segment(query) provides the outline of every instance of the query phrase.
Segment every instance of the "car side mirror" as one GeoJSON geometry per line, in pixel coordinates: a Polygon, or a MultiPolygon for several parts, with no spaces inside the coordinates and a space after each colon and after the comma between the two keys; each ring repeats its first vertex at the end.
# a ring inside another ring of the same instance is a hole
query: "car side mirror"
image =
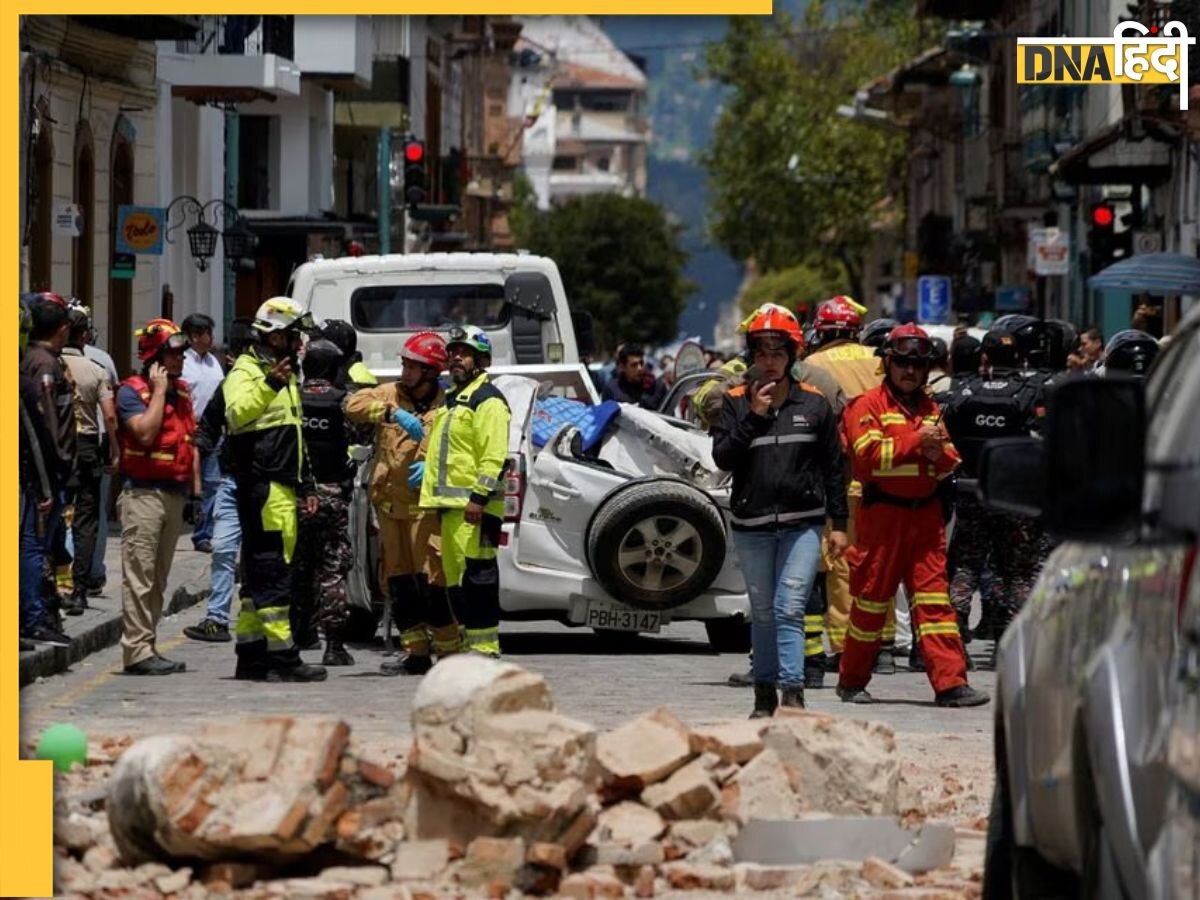
{"type": "Polygon", "coordinates": [[[1099,542],[1133,540],[1140,530],[1145,469],[1146,417],[1144,387],[1141,380],[1108,377],[1071,379],[1053,389],[1047,397],[1047,412],[1041,438],[1018,438],[988,442],[980,458],[980,489],[986,504],[998,510],[1042,517],[1045,530],[1058,539],[1099,542]]]}

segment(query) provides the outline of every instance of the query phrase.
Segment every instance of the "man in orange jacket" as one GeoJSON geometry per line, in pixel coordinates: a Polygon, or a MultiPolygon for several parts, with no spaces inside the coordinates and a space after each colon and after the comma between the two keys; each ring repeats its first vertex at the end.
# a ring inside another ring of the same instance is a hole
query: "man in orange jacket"
{"type": "Polygon", "coordinates": [[[882,636],[884,622],[899,583],[905,583],[911,603],[915,641],[919,641],[938,706],[961,707],[985,704],[989,697],[967,685],[965,652],[948,592],[944,522],[937,492],[939,482],[952,473],[961,461],[941,424],[939,408],[924,390],[933,356],[933,343],[916,324],[895,327],[883,347],[885,383],[858,396],[843,413],[843,427],[854,476],[863,486],[862,506],[858,514],[856,543],[848,552],[853,603],[839,671],[838,695],[844,702],[869,703],[873,700],[866,691],[882,636]]]}

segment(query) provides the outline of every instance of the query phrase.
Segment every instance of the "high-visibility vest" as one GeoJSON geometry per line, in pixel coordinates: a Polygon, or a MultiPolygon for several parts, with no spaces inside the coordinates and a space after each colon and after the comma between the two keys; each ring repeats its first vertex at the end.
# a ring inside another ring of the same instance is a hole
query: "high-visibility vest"
{"type": "MultiPolygon", "coordinates": [[[[125,477],[136,480],[190,483],[193,476],[194,453],[193,434],[197,428],[191,399],[185,382],[176,379],[174,393],[168,392],[164,408],[161,427],[152,445],[148,447],[142,445],[127,426],[122,424],[118,432],[120,451],[119,470],[125,477]]],[[[148,407],[153,391],[147,379],[139,374],[122,380],[121,386],[133,389],[148,407]]]]}
{"type": "Polygon", "coordinates": [[[302,404],[296,377],[292,375],[282,389],[277,390],[266,380],[270,364],[254,353],[243,353],[236,361],[223,383],[222,392],[225,400],[227,437],[232,447],[231,457],[235,460],[235,474],[252,474],[287,484],[298,484],[302,478],[304,455],[302,404]]]}
{"type": "Polygon", "coordinates": [[[484,504],[488,512],[500,515],[503,511],[503,490],[500,481],[508,457],[508,436],[511,413],[503,395],[490,380],[486,372],[481,372],[471,383],[446,396],[446,404],[438,410],[430,433],[421,493],[421,506],[428,508],[463,508],[473,499],[484,504]]]}

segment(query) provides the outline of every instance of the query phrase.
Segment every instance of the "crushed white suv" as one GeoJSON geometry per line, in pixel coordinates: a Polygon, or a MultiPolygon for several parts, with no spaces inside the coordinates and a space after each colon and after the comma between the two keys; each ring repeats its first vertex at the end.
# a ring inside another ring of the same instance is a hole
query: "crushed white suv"
{"type": "MultiPolygon", "coordinates": [[[[502,616],[507,619],[552,620],[609,633],[657,632],[673,620],[703,620],[711,645],[720,652],[743,652],[749,648],[749,602],[739,564],[728,537],[730,481],[713,463],[709,436],[683,422],[627,405],[602,410],[612,417],[590,442],[576,425],[562,424],[545,442],[548,398],[563,398],[596,407],[600,401],[584,366],[577,365],[495,366],[490,371],[513,411],[509,464],[504,482],[505,517],[499,553],[502,616]]],[[[356,545],[356,569],[350,592],[354,605],[387,616],[376,580],[373,515],[365,491],[371,464],[362,465],[352,505],[352,537],[356,545]]]]}

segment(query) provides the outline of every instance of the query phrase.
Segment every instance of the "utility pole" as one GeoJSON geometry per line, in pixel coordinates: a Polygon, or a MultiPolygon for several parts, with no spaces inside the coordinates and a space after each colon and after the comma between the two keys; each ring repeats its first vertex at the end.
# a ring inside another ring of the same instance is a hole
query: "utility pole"
{"type": "MultiPolygon", "coordinates": [[[[239,115],[235,107],[230,106],[225,112],[225,154],[224,201],[227,207],[237,208],[239,189],[239,115]]],[[[238,262],[224,255],[224,270],[223,323],[225,339],[228,340],[233,320],[236,316],[236,287],[238,262]]]]}

